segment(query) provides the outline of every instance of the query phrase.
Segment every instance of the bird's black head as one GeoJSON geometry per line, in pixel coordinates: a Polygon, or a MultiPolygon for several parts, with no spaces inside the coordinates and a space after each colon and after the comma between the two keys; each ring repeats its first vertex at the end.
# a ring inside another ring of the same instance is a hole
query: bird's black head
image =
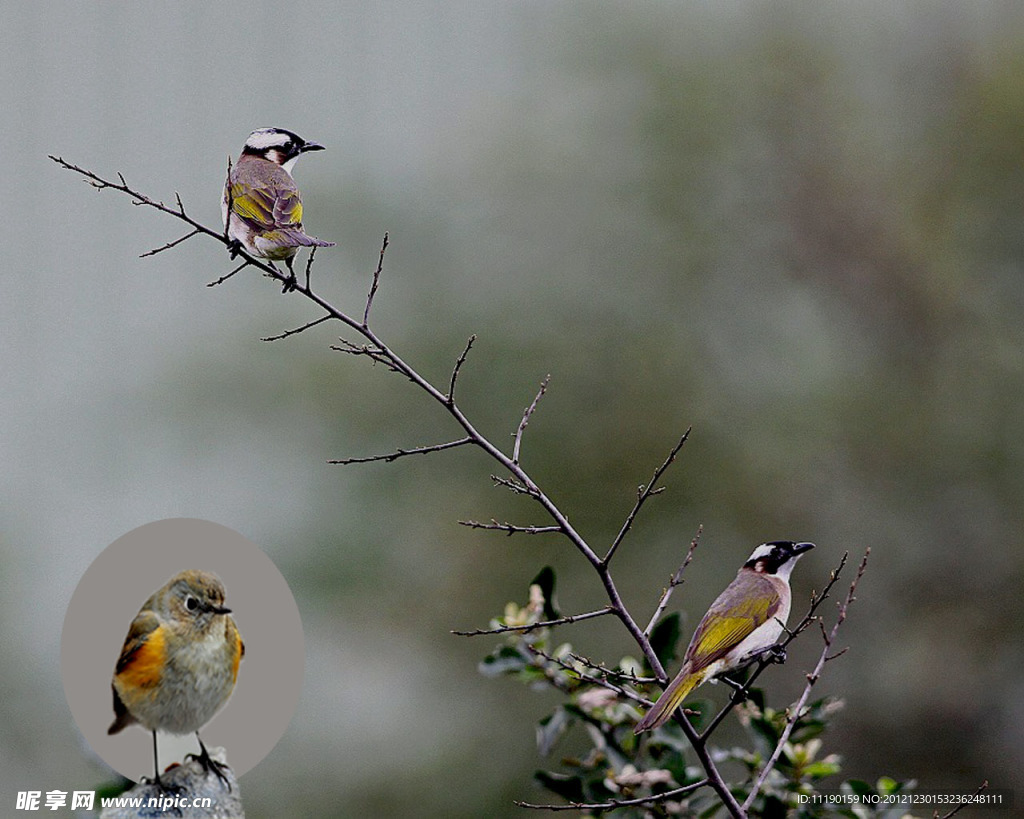
{"type": "Polygon", "coordinates": [[[757,546],[743,567],[760,573],[780,575],[787,578],[798,558],[805,552],[816,547],[812,542],[774,541],[757,546]]]}
{"type": "Polygon", "coordinates": [[[324,146],[312,141],[306,141],[293,132],[279,128],[262,128],[254,131],[250,134],[243,147],[242,155],[255,156],[289,168],[302,153],[314,150],[323,150],[324,146]]]}

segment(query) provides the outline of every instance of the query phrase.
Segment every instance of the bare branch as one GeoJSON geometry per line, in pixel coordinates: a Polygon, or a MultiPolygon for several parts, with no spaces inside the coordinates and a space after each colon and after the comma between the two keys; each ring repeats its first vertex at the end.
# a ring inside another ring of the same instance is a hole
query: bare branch
{"type": "MultiPolygon", "coordinates": [[[[233,250],[233,257],[240,256],[245,260],[245,264],[221,278],[207,285],[212,287],[228,279],[248,264],[258,268],[268,276],[282,282],[288,281],[287,277],[267,261],[254,258],[243,249],[235,248],[226,231],[215,231],[188,216],[179,198],[176,194],[178,209],[172,208],[129,187],[123,174],[118,172],[118,183],[107,180],[92,172],[72,164],[60,157],[49,155],[50,159],[65,169],[81,175],[91,185],[98,190],[109,189],[115,190],[130,196],[133,205],[150,207],[186,223],[198,232],[211,237],[233,250]]],[[[317,298],[307,293],[312,298],[319,303],[317,298]]],[[[229,190],[229,207],[231,203],[229,190]]],[[[357,326],[353,321],[352,326],[357,326]]]]}
{"type": "Polygon", "coordinates": [[[449,388],[445,398],[446,404],[450,406],[454,405],[454,399],[456,383],[461,370],[473,345],[476,340],[476,335],[472,334],[469,338],[463,351],[457,359],[452,371],[450,379],[449,388]]]}
{"type": "Polygon", "coordinates": [[[709,779],[703,779],[698,782],[650,796],[631,799],[612,799],[599,803],[582,803],[570,802],[566,804],[537,804],[515,800],[514,804],[518,807],[528,809],[554,811],[582,810],[589,811],[598,811],[613,810],[617,808],[653,804],[668,801],[678,797],[683,796],[710,784],[709,779]]]}
{"type": "MultiPolygon", "coordinates": [[[[522,468],[480,432],[459,407],[385,344],[368,326],[368,309],[364,311],[362,322],[335,307],[317,294],[307,288],[299,292],[362,336],[368,342],[361,346],[341,339],[341,345],[332,349],[355,355],[364,355],[396,372],[401,373],[445,408],[472,441],[510,473],[513,478],[497,480],[512,489],[529,495],[541,505],[577,550],[597,571],[613,610],[642,651],[651,668],[661,676],[664,670],[650,643],[624,604],[612,577],[595,552],[554,502],[539,488],[522,468]]],[[[97,188],[113,188],[130,196],[135,203],[150,206],[183,221],[220,242],[243,258],[245,264],[251,264],[278,281],[288,281],[287,277],[266,261],[255,259],[230,240],[226,231],[214,231],[193,220],[185,214],[167,207],[128,187],[124,177],[119,174],[120,183],[114,183],[54,156],[52,160],[65,168],[81,175],[97,188]]],[[[715,767],[708,756],[707,762],[715,767]]],[[[229,211],[231,203],[228,189],[229,211]]]]}
{"type": "Polygon", "coordinates": [[[285,331],[279,334],[271,336],[263,337],[259,340],[266,342],[271,342],[279,340],[298,334],[335,317],[329,314],[317,319],[309,322],[299,327],[285,331]]]}
{"type": "Polygon", "coordinates": [[[399,449],[392,453],[373,456],[328,460],[329,464],[347,465],[361,463],[379,462],[381,461],[390,463],[402,457],[441,451],[475,443],[467,437],[440,444],[426,446],[409,449],[399,449]]]}
{"type": "Polygon", "coordinates": [[[483,523],[478,521],[468,520],[459,520],[458,523],[469,528],[480,529],[505,532],[508,536],[518,533],[531,534],[561,533],[562,530],[556,525],[542,526],[518,526],[507,523],[499,523],[493,518],[490,523],[483,523]]]}
{"type": "Polygon", "coordinates": [[[512,632],[527,633],[538,629],[545,628],[592,619],[612,613],[612,609],[608,606],[598,610],[575,615],[568,615],[550,620],[517,626],[501,626],[489,629],[480,629],[464,631],[452,629],[451,634],[459,636],[475,636],[499,634],[512,632]]]}
{"type": "Polygon", "coordinates": [[[666,609],[675,587],[682,584],[683,580],[682,576],[692,559],[702,533],[702,525],[699,525],[697,533],[691,541],[685,558],[670,579],[670,583],[664,592],[647,626],[644,630],[644,634],[649,637],[657,623],[666,609]]]}
{"type": "Polygon", "coordinates": [[[807,676],[807,682],[801,695],[796,704],[790,710],[790,714],[773,752],[761,771],[742,806],[745,811],[749,809],[771,771],[775,766],[798,720],[801,716],[812,689],[819,679],[823,668],[829,657],[829,651],[847,615],[848,608],[854,600],[857,586],[865,572],[870,552],[869,547],[865,552],[856,575],[851,584],[845,600],[840,604],[837,618],[830,632],[826,634],[822,625],[824,645],[814,669],[807,676]]]}
{"type": "Polygon", "coordinates": [[[242,264],[227,274],[213,281],[209,282],[206,286],[209,287],[213,287],[221,284],[239,272],[251,263],[247,258],[242,264]]]}
{"type": "Polygon", "coordinates": [[[225,244],[228,243],[224,235],[210,229],[186,215],[183,208],[176,210],[150,198],[128,186],[123,174],[118,173],[118,183],[107,180],[92,172],[72,164],[60,157],[49,155],[50,159],[65,169],[81,175],[94,187],[99,190],[108,188],[122,192],[131,197],[133,204],[150,207],[170,215],[189,224],[199,232],[210,236],[225,244]]]}
{"type": "Polygon", "coordinates": [[[538,392],[532,402],[525,410],[514,437],[514,444],[512,458],[513,463],[519,464],[520,459],[520,451],[523,435],[533,413],[536,409],[539,402],[546,392],[551,377],[549,373],[542,381],[538,392]]]}
{"type": "Polygon", "coordinates": [[[366,300],[362,323],[362,327],[367,327],[372,304],[378,288],[383,266],[384,255],[389,243],[389,237],[387,231],[384,236],[381,248],[379,254],[379,259],[377,267],[373,275],[370,289],[366,300]]]}
{"type": "MultiPolygon", "coordinates": [[[[139,258],[143,258],[155,255],[159,253],[172,248],[192,237],[200,233],[199,229],[194,229],[189,233],[182,237],[174,241],[168,243],[162,246],[140,254],[139,258]]],[[[179,207],[180,205],[180,198],[179,200],[179,207]]]]}
{"type": "Polygon", "coordinates": [[[692,428],[688,428],[662,464],[655,471],[648,485],[639,487],[637,493],[637,500],[603,559],[603,563],[607,565],[631,528],[636,517],[647,500],[652,496],[662,492],[664,488],[657,488],[657,483],[668,468],[675,460],[678,454],[688,438],[692,428]]]}

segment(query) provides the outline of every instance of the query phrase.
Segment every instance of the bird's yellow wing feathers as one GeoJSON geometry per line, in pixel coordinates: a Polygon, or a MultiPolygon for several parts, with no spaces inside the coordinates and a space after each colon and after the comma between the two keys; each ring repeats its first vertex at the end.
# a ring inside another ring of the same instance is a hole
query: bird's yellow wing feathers
{"type": "Polygon", "coordinates": [[[279,228],[301,228],[303,211],[301,200],[295,191],[291,191],[272,188],[266,189],[256,189],[244,183],[236,182],[231,185],[230,192],[232,212],[259,232],[267,232],[279,228]]]}
{"type": "Polygon", "coordinates": [[[279,192],[274,204],[274,217],[276,225],[284,227],[302,227],[303,206],[297,192],[293,191],[279,192]]]}
{"type": "Polygon", "coordinates": [[[756,574],[740,575],[713,604],[698,626],[687,650],[686,659],[694,671],[704,668],[722,657],[760,626],[773,617],[780,607],[780,598],[776,587],[768,580],[756,574]]]}

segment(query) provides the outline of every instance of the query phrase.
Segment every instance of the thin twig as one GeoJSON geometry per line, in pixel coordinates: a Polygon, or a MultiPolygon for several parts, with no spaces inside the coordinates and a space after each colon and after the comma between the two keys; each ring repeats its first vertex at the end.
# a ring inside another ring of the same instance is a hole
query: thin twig
{"type": "Polygon", "coordinates": [[[472,334],[469,338],[463,351],[456,361],[451,374],[449,388],[445,398],[446,405],[454,406],[454,399],[456,383],[462,367],[466,361],[468,355],[476,339],[476,335],[472,334]]]}
{"type": "Polygon", "coordinates": [[[537,526],[522,526],[505,523],[500,523],[493,519],[488,523],[471,520],[461,520],[457,521],[459,525],[474,529],[490,530],[503,532],[509,536],[519,533],[528,534],[536,534],[561,533],[561,529],[557,525],[537,526]]]}
{"type": "Polygon", "coordinates": [[[702,525],[699,525],[697,533],[691,541],[685,558],[670,579],[668,586],[664,591],[660,600],[644,632],[649,637],[667,606],[675,588],[683,583],[683,574],[692,559],[702,533],[702,525]]]}
{"type": "Polygon", "coordinates": [[[636,517],[647,500],[651,497],[662,492],[663,488],[657,487],[657,483],[665,472],[674,461],[688,438],[692,428],[688,428],[674,447],[666,459],[655,471],[650,482],[645,486],[640,486],[637,491],[637,499],[620,530],[616,536],[603,559],[603,563],[607,565],[631,528],[636,517]]]}
{"type": "Polygon", "coordinates": [[[305,269],[305,287],[307,291],[310,289],[311,271],[317,249],[317,246],[312,246],[306,260],[305,269]]]}
{"type": "Polygon", "coordinates": [[[346,339],[339,339],[340,345],[332,345],[330,349],[352,355],[357,356],[364,356],[368,357],[375,362],[382,364],[394,372],[402,372],[393,362],[388,352],[377,346],[366,344],[357,344],[346,339]]]}
{"type": "Polygon", "coordinates": [[[307,323],[299,327],[285,331],[279,334],[265,337],[261,337],[260,341],[271,342],[283,339],[303,332],[326,321],[333,319],[334,317],[328,314],[307,323]]]}
{"type": "Polygon", "coordinates": [[[225,275],[213,281],[209,282],[206,286],[209,287],[213,287],[221,284],[233,276],[252,263],[247,258],[243,263],[233,270],[225,275]]]}
{"type": "Polygon", "coordinates": [[[144,258],[155,255],[164,251],[172,248],[194,236],[200,234],[199,230],[195,229],[178,239],[168,243],[162,246],[140,254],[139,258],[144,258]]]}
{"type": "Polygon", "coordinates": [[[768,776],[775,766],[803,710],[813,688],[819,679],[825,664],[830,659],[829,652],[839,630],[846,618],[848,609],[855,598],[855,591],[866,569],[870,552],[867,548],[844,601],[839,605],[837,618],[830,632],[826,634],[823,625],[822,629],[824,645],[814,669],[807,676],[807,682],[801,695],[796,704],[791,708],[786,724],[770,757],[762,769],[742,806],[744,810],[748,810],[756,797],[768,776]]]}
{"type": "MultiPolygon", "coordinates": [[[[957,806],[940,818],[937,810],[933,810],[933,819],[948,819],[958,813],[966,807],[968,802],[962,801],[957,806]]],[[[979,795],[989,787],[989,782],[985,779],[972,795],[976,798],[979,795]]]]}
{"type": "Polygon", "coordinates": [[[423,454],[441,451],[474,443],[468,437],[440,444],[418,447],[410,449],[399,449],[391,453],[380,455],[328,460],[329,464],[345,465],[383,461],[389,463],[406,456],[423,454]]]}
{"type": "Polygon", "coordinates": [[[555,619],[516,626],[506,625],[488,629],[480,629],[463,631],[459,630],[451,630],[451,634],[459,636],[475,636],[501,634],[510,632],[527,633],[538,629],[545,628],[592,619],[612,613],[611,607],[605,607],[601,609],[580,614],[563,616],[555,619]]]}
{"type": "Polygon", "coordinates": [[[133,204],[150,207],[170,215],[189,224],[199,232],[210,236],[225,244],[229,243],[224,235],[207,227],[188,216],[181,210],[176,210],[148,197],[141,193],[130,188],[127,184],[124,176],[118,172],[118,183],[107,180],[92,172],[72,164],[57,156],[49,155],[50,159],[62,167],[81,175],[94,187],[98,190],[109,189],[117,190],[131,197],[133,204]]]}
{"type": "Polygon", "coordinates": [[[230,244],[231,241],[229,233],[231,216],[233,212],[233,192],[231,183],[232,161],[230,153],[227,158],[227,172],[224,196],[227,205],[223,237],[225,243],[230,244]]]}
{"type": "Polygon", "coordinates": [[[522,494],[532,496],[537,491],[517,478],[504,478],[500,476],[492,474],[491,479],[496,485],[505,487],[515,494],[522,494]]]}
{"type": "Polygon", "coordinates": [[[384,257],[389,241],[388,233],[386,231],[379,254],[379,259],[377,267],[373,275],[370,289],[366,301],[363,316],[362,326],[367,328],[372,304],[378,288],[383,266],[384,257]]]}
{"type": "Polygon", "coordinates": [[[518,464],[520,461],[520,451],[523,435],[531,417],[537,407],[539,402],[546,392],[551,378],[549,373],[542,381],[538,392],[532,402],[525,410],[514,437],[514,443],[512,457],[512,462],[518,464]]]}
{"type": "Polygon", "coordinates": [[[651,677],[641,677],[632,672],[627,672],[609,668],[593,661],[586,657],[570,651],[568,655],[585,666],[599,673],[604,677],[611,677],[638,685],[644,684],[648,684],[657,682],[657,678],[651,677]]]}
{"type": "Polygon", "coordinates": [[[596,803],[584,803],[570,802],[564,805],[554,804],[537,804],[517,800],[513,803],[518,807],[528,809],[553,811],[551,812],[574,810],[597,811],[613,810],[618,808],[625,807],[660,803],[685,795],[710,784],[709,779],[704,779],[697,782],[647,797],[643,797],[631,799],[610,799],[604,802],[596,803]]]}
{"type": "Polygon", "coordinates": [[[546,652],[534,645],[526,644],[525,648],[531,653],[555,664],[574,675],[580,682],[596,686],[613,692],[618,696],[631,700],[645,707],[649,707],[650,701],[633,691],[611,682],[607,678],[590,675],[571,664],[546,652]]]}

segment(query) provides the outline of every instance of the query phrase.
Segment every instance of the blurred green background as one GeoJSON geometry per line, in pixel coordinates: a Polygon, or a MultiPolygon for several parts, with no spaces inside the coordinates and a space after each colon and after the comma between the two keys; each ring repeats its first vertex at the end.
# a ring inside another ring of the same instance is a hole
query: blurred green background
{"type": "MultiPolygon", "coordinates": [[[[181,235],[177,225],[112,193],[95,193],[45,158],[52,152],[170,201],[177,190],[194,217],[216,224],[225,162],[255,126],[284,126],[329,147],[297,165],[309,232],[339,244],[320,255],[316,281],[325,297],[358,313],[385,229],[392,238],[375,313],[378,332],[423,373],[443,384],[469,333],[480,335],[459,382],[464,408],[495,441],[506,443],[544,374],[553,381],[524,441],[523,462],[596,548],[609,543],[643,483],[688,425],[694,431],[667,483],[617,557],[622,594],[643,622],[700,523],[703,543],[673,606],[686,610],[685,634],[757,542],[791,536],[819,544],[794,575],[798,602],[821,585],[844,550],[873,555],[841,642],[852,647],[819,685],[847,702],[825,744],[844,756],[844,776],[918,778],[922,788],[973,791],[982,779],[1010,788],[1024,765],[1024,529],[1024,8],[1015,2],[711,3],[249,3],[5,4],[0,56],[5,151],[2,448],[0,798],[10,807],[17,789],[91,789],[109,775],[80,739],[63,698],[57,654],[64,609],[81,574],[105,545],[141,523],[179,515],[223,523],[263,546],[293,586],[307,633],[307,678],[299,710],[279,747],[242,782],[248,817],[513,816],[512,798],[536,798],[534,726],[555,700],[476,672],[492,642],[451,637],[449,629],[483,626],[547,563],[558,569],[562,609],[579,612],[602,604],[599,584],[568,545],[553,538],[511,539],[458,527],[460,517],[544,523],[524,501],[492,486],[484,456],[463,450],[384,465],[330,467],[325,460],[447,440],[457,432],[439,409],[385,369],[329,351],[338,331],[325,326],[283,343],[258,340],[318,315],[299,298],[250,273],[210,290],[204,285],[231,268],[219,244],[195,240],[148,260],[137,255],[181,235]]],[[[609,663],[631,648],[618,627],[601,619],[565,632],[578,648],[609,663]]],[[[774,702],[795,696],[818,648],[811,636],[765,682],[774,702]]]]}

